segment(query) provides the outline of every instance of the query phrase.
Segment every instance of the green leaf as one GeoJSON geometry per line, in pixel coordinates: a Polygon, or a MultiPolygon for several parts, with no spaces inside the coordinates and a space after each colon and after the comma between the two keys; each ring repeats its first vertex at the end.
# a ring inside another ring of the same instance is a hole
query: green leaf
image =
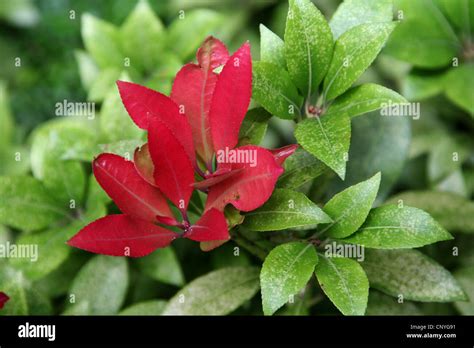
{"type": "Polygon", "coordinates": [[[465,34],[469,35],[472,32],[474,32],[474,3],[469,0],[436,0],[436,3],[443,12],[446,13],[448,20],[453,24],[465,34]]]}
{"type": "Polygon", "coordinates": [[[457,270],[454,274],[454,276],[466,293],[469,298],[469,302],[455,302],[455,306],[462,315],[474,315],[474,266],[469,266],[457,270]]]}
{"type": "Polygon", "coordinates": [[[348,90],[351,86],[373,62],[384,45],[390,34],[395,27],[395,23],[371,23],[367,24],[362,24],[353,28],[341,35],[335,44],[334,53],[330,67],[324,81],[324,96],[325,100],[331,100],[348,90]]]}
{"type": "Polygon", "coordinates": [[[263,61],[272,63],[286,69],[285,53],[284,50],[285,49],[283,40],[264,25],[261,23],[259,27],[260,31],[260,60],[263,61]]]}
{"type": "Polygon", "coordinates": [[[335,306],[345,315],[364,315],[367,305],[369,289],[369,283],[366,275],[363,269],[356,261],[346,258],[327,258],[320,254],[318,263],[315,270],[316,275],[321,288],[335,306]]]}
{"type": "Polygon", "coordinates": [[[217,270],[200,277],[192,281],[172,298],[171,298],[163,312],[164,315],[225,315],[232,312],[248,300],[252,298],[259,289],[258,269],[253,267],[231,267],[217,270]]]}
{"type": "Polygon", "coordinates": [[[84,44],[87,50],[101,68],[111,67],[109,66],[119,67],[123,66],[123,56],[120,49],[119,43],[120,41],[118,29],[113,25],[90,14],[86,13],[81,16],[81,33],[84,44]]]}
{"type": "Polygon", "coordinates": [[[409,207],[408,206],[400,207],[396,205],[386,205],[372,210],[369,214],[366,221],[359,230],[358,232],[343,240],[346,242],[362,245],[369,248],[389,249],[410,248],[415,248],[434,243],[440,241],[453,239],[453,237],[427,213],[417,208],[409,207]]]}
{"type": "Polygon", "coordinates": [[[291,80],[290,75],[282,68],[272,63],[259,61],[253,63],[253,81],[252,98],[260,104],[269,112],[274,115],[283,119],[293,119],[296,113],[300,112],[299,110],[302,100],[298,93],[296,88],[291,80]]]}
{"type": "Polygon", "coordinates": [[[333,102],[325,113],[325,116],[344,113],[350,117],[354,117],[360,115],[386,107],[401,103],[407,103],[407,100],[402,96],[394,91],[379,85],[368,83],[350,89],[333,102]]]}
{"type": "Polygon", "coordinates": [[[51,196],[40,182],[31,177],[16,176],[18,177],[0,177],[0,223],[5,224],[20,229],[28,231],[41,229],[66,216],[66,211],[61,208],[51,196]]]}
{"type": "Polygon", "coordinates": [[[131,66],[135,66],[149,71],[154,69],[160,55],[165,37],[162,23],[155,14],[146,0],[140,0],[126,20],[120,30],[122,48],[125,55],[130,58],[130,62],[131,66]]]}
{"type": "Polygon", "coordinates": [[[350,118],[345,115],[334,115],[329,117],[313,118],[307,119],[297,125],[295,132],[295,136],[298,142],[304,149],[323,162],[337,173],[340,178],[344,180],[346,169],[346,162],[348,155],[351,132],[351,123],[350,118]]]}
{"type": "Polygon", "coordinates": [[[6,293],[11,299],[5,304],[4,308],[0,311],[0,315],[28,315],[28,301],[25,288],[26,286],[26,280],[21,272],[10,267],[5,267],[3,264],[0,268],[0,283],[2,287],[2,291],[6,293]]]}
{"type": "Polygon", "coordinates": [[[264,137],[267,130],[268,122],[272,115],[270,114],[262,108],[255,108],[248,111],[244,119],[240,128],[239,139],[239,146],[251,144],[259,145],[262,141],[264,137]]]}
{"type": "Polygon", "coordinates": [[[104,139],[108,142],[115,142],[127,139],[140,139],[143,137],[144,131],[137,127],[128,114],[121,100],[117,87],[114,85],[109,91],[102,105],[100,113],[100,129],[104,139]]]}
{"type": "Polygon", "coordinates": [[[359,117],[352,120],[352,127],[351,142],[349,154],[349,160],[347,164],[347,173],[344,181],[337,179],[333,182],[330,188],[330,192],[336,193],[350,186],[360,182],[380,171],[382,175],[382,178],[376,203],[381,202],[389,193],[392,187],[398,179],[403,169],[410,145],[411,135],[410,129],[411,125],[410,119],[405,117],[381,117],[379,113],[375,112],[363,117],[359,117]],[[385,149],[391,149],[389,152],[385,149]]]}
{"type": "Polygon", "coordinates": [[[375,290],[371,290],[369,294],[369,298],[366,313],[366,315],[378,316],[385,315],[407,316],[408,315],[423,315],[422,311],[412,302],[408,301],[399,302],[396,298],[386,295],[380,292],[375,290]]]}
{"type": "Polygon", "coordinates": [[[95,63],[91,56],[84,51],[80,50],[76,50],[74,53],[77,62],[82,85],[88,91],[92,86],[99,73],[99,69],[95,63]]]}
{"type": "Polygon", "coordinates": [[[272,250],[266,258],[263,264],[260,275],[260,281],[262,290],[262,299],[263,311],[265,315],[271,315],[291,299],[290,298],[303,288],[310,278],[318,261],[317,255],[313,245],[301,242],[293,242],[277,246],[272,250]]]}
{"type": "Polygon", "coordinates": [[[63,118],[57,120],[49,121],[34,130],[31,137],[31,168],[34,176],[40,180],[44,179],[45,166],[49,160],[67,160],[69,159],[91,161],[92,160],[96,149],[97,135],[93,127],[94,123],[90,120],[75,120],[63,118]]]}
{"type": "Polygon", "coordinates": [[[472,146],[471,140],[455,136],[446,135],[435,143],[431,145],[430,152],[428,158],[427,170],[429,179],[432,183],[436,183],[440,181],[461,168],[462,163],[467,159],[471,150],[472,146]]]}
{"type": "MultiPolygon", "coordinates": [[[[88,91],[87,100],[94,102],[102,102],[106,97],[110,90],[115,86],[116,80],[120,78],[121,73],[119,69],[115,68],[105,68],[99,72],[96,78],[92,83],[88,91]]],[[[118,90],[116,93],[118,94],[118,90]]]]}
{"type": "Polygon", "coordinates": [[[402,81],[402,94],[409,100],[423,100],[437,95],[442,92],[445,88],[445,74],[441,73],[432,73],[428,74],[424,72],[415,70],[410,72],[402,81]]]}
{"type": "Polygon", "coordinates": [[[445,228],[450,231],[456,231],[470,233],[474,233],[474,203],[461,196],[447,192],[425,191],[414,191],[410,192],[404,192],[391,197],[386,204],[402,204],[415,207],[423,210],[428,213],[445,228]]]}
{"type": "Polygon", "coordinates": [[[403,14],[400,23],[392,35],[390,40],[387,45],[385,52],[397,58],[408,62],[418,67],[431,68],[436,68],[445,66],[450,63],[452,59],[457,53],[459,42],[457,37],[449,23],[432,0],[397,0],[398,14],[403,14]]]}
{"type": "Polygon", "coordinates": [[[124,302],[126,293],[128,286],[128,277],[127,262],[124,258],[99,255],[92,258],[79,272],[73,282],[68,295],[68,306],[64,314],[71,315],[79,314],[80,315],[109,315],[116,314],[124,302]],[[74,303],[70,302],[72,298],[76,301],[74,303]]]}
{"type": "Polygon", "coordinates": [[[162,300],[151,300],[148,301],[137,303],[130,306],[120,312],[119,315],[134,316],[141,316],[145,315],[154,316],[161,315],[167,303],[166,301],[162,300]]]}
{"type": "Polygon", "coordinates": [[[293,155],[286,159],[283,166],[284,168],[284,172],[280,177],[277,183],[277,187],[291,189],[296,189],[312,179],[316,178],[323,174],[327,167],[319,160],[302,148],[298,148],[293,155]]]}
{"type": "Polygon", "coordinates": [[[245,227],[254,231],[271,231],[308,226],[312,226],[321,223],[327,223],[332,221],[330,217],[325,213],[314,203],[302,193],[286,189],[276,189],[268,201],[263,206],[256,210],[246,214],[244,222],[245,227]]]}
{"type": "Polygon", "coordinates": [[[337,9],[330,22],[330,26],[335,39],[336,39],[342,34],[352,28],[361,24],[369,23],[392,22],[392,13],[393,11],[392,0],[380,0],[376,1],[370,0],[345,0],[337,9]]]}
{"type": "Polygon", "coordinates": [[[285,32],[284,38],[285,44],[285,56],[287,63],[289,73],[294,82],[303,94],[308,96],[317,90],[319,84],[325,76],[330,64],[333,51],[333,39],[331,31],[325,18],[317,8],[308,0],[290,0],[285,32]]]}
{"type": "Polygon", "coordinates": [[[73,161],[65,161],[49,158],[45,164],[43,184],[48,191],[57,201],[61,207],[76,209],[82,204],[84,193],[86,178],[84,170],[81,163],[73,161]],[[71,205],[72,201],[74,205],[71,205]]]}
{"type": "Polygon", "coordinates": [[[387,294],[397,297],[402,295],[404,300],[409,300],[427,302],[448,302],[462,300],[466,299],[464,292],[451,274],[444,268],[433,260],[416,250],[377,250],[365,249],[365,259],[361,264],[367,274],[371,287],[379,290],[387,294]]]}
{"type": "Polygon", "coordinates": [[[81,223],[76,222],[67,226],[55,228],[42,232],[31,234],[25,234],[16,240],[16,244],[19,248],[24,247],[31,249],[33,245],[36,251],[36,255],[32,254],[30,258],[14,258],[10,259],[10,263],[16,268],[20,269],[26,277],[32,280],[37,280],[43,278],[61,265],[66,260],[70,253],[71,249],[66,243],[73,235],[79,231],[81,227],[81,223]]]}
{"type": "Polygon", "coordinates": [[[472,77],[474,74],[474,64],[464,64],[458,67],[452,68],[446,77],[446,94],[451,101],[469,113],[474,118],[474,98],[472,97],[474,94],[474,85],[472,77]]]}
{"type": "Polygon", "coordinates": [[[337,194],[325,205],[323,209],[334,221],[325,229],[328,236],[335,238],[343,238],[348,236],[355,232],[364,222],[373,204],[377,194],[380,183],[381,176],[379,172],[369,179],[356,185],[352,186],[337,194]]]}
{"type": "Polygon", "coordinates": [[[6,84],[2,81],[0,81],[0,148],[2,151],[5,147],[10,146],[13,139],[14,131],[14,120],[10,110],[9,97],[7,93],[6,84]]]}
{"type": "Polygon", "coordinates": [[[184,283],[184,277],[178,260],[171,246],[163,249],[158,249],[148,256],[138,259],[137,262],[140,270],[150,277],[164,283],[177,286],[182,286],[184,283]]]}
{"type": "Polygon", "coordinates": [[[174,20],[168,29],[167,44],[181,59],[186,60],[192,57],[196,50],[205,38],[207,36],[216,32],[226,21],[226,17],[217,12],[205,9],[197,9],[199,10],[188,11],[181,13],[178,18],[174,20]]]}

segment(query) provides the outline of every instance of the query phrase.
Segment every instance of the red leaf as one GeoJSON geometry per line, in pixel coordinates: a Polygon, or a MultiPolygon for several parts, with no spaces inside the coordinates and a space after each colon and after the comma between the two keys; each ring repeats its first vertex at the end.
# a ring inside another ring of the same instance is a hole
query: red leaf
{"type": "Polygon", "coordinates": [[[224,214],[216,209],[210,209],[193,225],[192,225],[187,233],[185,237],[195,241],[203,242],[208,241],[227,241],[230,237],[228,230],[227,223],[224,214]]]}
{"type": "Polygon", "coordinates": [[[283,165],[286,159],[294,153],[298,147],[298,145],[296,144],[292,144],[277,149],[269,150],[272,152],[275,157],[275,159],[279,165],[283,165]]]}
{"type": "Polygon", "coordinates": [[[154,165],[150,155],[147,143],[140,147],[135,150],[134,155],[134,164],[137,171],[143,179],[152,185],[156,186],[155,181],[153,176],[154,170],[154,165]]]}
{"type": "Polygon", "coordinates": [[[238,142],[239,129],[247,111],[251,96],[252,72],[252,67],[250,49],[249,43],[247,42],[229,58],[218,78],[212,99],[209,117],[213,142],[215,151],[226,148],[234,148],[238,142]]]}
{"type": "Polygon", "coordinates": [[[212,71],[217,67],[224,64],[228,58],[228,53],[224,44],[220,41],[212,37],[208,37],[197,52],[197,58],[199,65],[190,63],[184,66],[178,73],[174,81],[171,94],[171,98],[179,105],[183,105],[185,109],[185,113],[191,126],[193,136],[194,144],[196,151],[203,161],[208,164],[212,161],[213,153],[213,147],[210,130],[209,121],[209,111],[214,90],[218,75],[212,71]]]}
{"type": "Polygon", "coordinates": [[[188,205],[193,189],[192,185],[194,182],[194,168],[186,154],[185,150],[167,126],[157,118],[151,119],[148,135],[148,142],[149,150],[155,166],[154,177],[156,184],[160,189],[181,211],[185,211],[188,205]]]}
{"type": "Polygon", "coordinates": [[[139,175],[135,168],[133,163],[117,155],[105,153],[98,156],[93,162],[93,172],[98,182],[101,186],[112,199],[123,213],[152,222],[157,221],[156,216],[161,216],[175,219],[172,213],[165,198],[159,190],[148,183],[139,175]]]}
{"type": "Polygon", "coordinates": [[[232,170],[228,170],[218,175],[214,175],[218,172],[217,171],[210,177],[203,180],[195,183],[193,184],[194,188],[199,189],[206,189],[223,181],[230,177],[231,177],[237,174],[243,170],[242,168],[237,168],[239,169],[232,170]]]}
{"type": "Polygon", "coordinates": [[[3,292],[0,292],[0,309],[4,309],[3,308],[6,303],[10,299],[8,295],[3,292]]]}
{"type": "Polygon", "coordinates": [[[124,214],[120,215],[108,215],[93,222],[86,226],[67,242],[71,246],[91,252],[105,255],[139,257],[146,256],[158,248],[166,247],[175,239],[180,235],[164,228],[142,220],[133,218],[124,214]]]}
{"type": "Polygon", "coordinates": [[[121,81],[117,81],[117,83],[123,103],[129,114],[135,123],[142,129],[148,129],[150,124],[150,119],[158,118],[167,126],[179,141],[185,150],[193,164],[195,160],[195,156],[192,139],[192,133],[191,128],[184,115],[180,113],[178,105],[168,97],[158,92],[140,85],[128,82],[121,81]]]}
{"type": "MultiPolygon", "coordinates": [[[[244,211],[251,211],[259,207],[266,202],[271,195],[275,186],[278,177],[282,174],[283,170],[276,160],[271,152],[263,148],[253,145],[247,145],[233,150],[235,154],[241,153],[241,157],[253,158],[254,162],[239,163],[219,162],[219,167],[230,167],[234,170],[242,168],[241,172],[215,185],[210,188],[206,204],[206,210],[213,208],[223,211],[226,204],[230,203],[239,210],[244,211]]],[[[217,158],[219,159],[219,152],[217,158]]]]}

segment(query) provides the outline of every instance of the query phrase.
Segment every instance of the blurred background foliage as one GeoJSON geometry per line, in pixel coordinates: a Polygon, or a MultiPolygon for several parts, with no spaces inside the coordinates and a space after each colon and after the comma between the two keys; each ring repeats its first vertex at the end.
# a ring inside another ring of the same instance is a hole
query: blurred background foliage
{"type": "MultiPolygon", "coordinates": [[[[287,1],[267,0],[167,0],[140,2],[133,0],[58,0],[44,1],[22,0],[1,0],[0,6],[0,175],[32,174],[51,189],[50,194],[58,200],[58,178],[47,176],[44,170],[64,171],[74,178],[72,185],[79,188],[81,214],[65,233],[71,235],[83,224],[115,209],[90,176],[89,160],[103,148],[123,154],[133,150],[144,134],[134,126],[125,112],[114,84],[117,79],[132,80],[168,94],[175,74],[183,64],[192,60],[195,51],[205,37],[211,33],[224,41],[232,52],[245,40],[251,40],[253,60],[259,58],[259,24],[262,23],[283,38],[288,5],[287,1]],[[93,101],[100,116],[92,122],[59,121],[55,115],[55,104],[64,100],[75,102],[93,101]],[[54,152],[51,143],[52,135],[59,138],[61,152],[54,152]],[[127,53],[132,63],[127,67],[118,51],[127,53]],[[47,159],[59,157],[65,161],[53,164],[47,159]],[[178,20],[183,13],[188,21],[178,20]]],[[[354,119],[347,174],[344,182],[330,174],[304,186],[303,190],[316,202],[325,201],[341,189],[366,179],[380,170],[383,178],[377,204],[389,199],[395,202],[401,197],[411,204],[426,210],[451,227],[456,236],[454,241],[426,247],[424,251],[455,273],[471,294],[473,290],[474,225],[455,223],[474,211],[474,150],[473,83],[472,30],[456,23],[456,15],[445,11],[442,0],[433,0],[450,29],[450,39],[463,42],[458,48],[464,72],[460,74],[442,54],[438,61],[431,56],[433,47],[419,45],[425,38],[414,35],[420,25],[436,40],[438,33],[427,12],[421,24],[412,24],[420,19],[412,14],[417,5],[430,6],[431,0],[397,0],[394,15],[401,9],[411,20],[399,26],[382,54],[360,79],[359,83],[376,82],[398,91],[411,101],[421,101],[421,116],[418,121],[407,118],[385,118],[376,113],[354,119]],[[425,65],[415,58],[420,54],[434,60],[425,65]],[[428,192],[421,198],[408,192],[414,190],[428,192]],[[459,248],[459,257],[453,255],[453,247],[459,248]],[[453,152],[458,154],[460,160],[452,161],[453,152]]],[[[186,281],[221,267],[259,263],[243,250],[238,258],[232,256],[234,246],[229,243],[213,252],[205,253],[179,240],[174,249],[161,250],[144,259],[110,265],[99,256],[94,260],[99,279],[110,267],[119,269],[129,267],[130,287],[125,300],[126,305],[172,296],[186,281]]],[[[66,306],[64,297],[80,269],[82,278],[87,276],[87,270],[81,267],[94,256],[75,250],[65,250],[48,243],[56,259],[45,266],[46,273],[13,263],[13,269],[1,266],[0,283],[8,279],[13,296],[22,289],[28,309],[17,309],[20,314],[76,313],[116,313],[120,306],[96,310],[66,306]]],[[[400,309],[394,299],[375,291],[370,294],[368,314],[474,314],[472,302],[465,304],[410,304],[400,309]]],[[[274,147],[294,142],[293,123],[275,118],[271,119],[263,146],[274,147]]],[[[24,228],[8,228],[0,225],[0,241],[32,237],[24,228]]],[[[340,0],[313,0],[317,7],[330,19],[340,0]]],[[[259,299],[238,309],[238,313],[261,314],[259,299]]],[[[328,300],[319,298],[316,314],[336,313],[328,300]]],[[[309,311],[305,306],[286,306],[282,313],[303,314],[309,311]]],[[[159,300],[148,304],[158,312],[163,305],[159,300]]],[[[37,238],[48,238],[51,228],[37,238]]],[[[267,243],[255,235],[256,243],[267,243]]],[[[77,291],[86,291],[79,284],[77,291]]]]}

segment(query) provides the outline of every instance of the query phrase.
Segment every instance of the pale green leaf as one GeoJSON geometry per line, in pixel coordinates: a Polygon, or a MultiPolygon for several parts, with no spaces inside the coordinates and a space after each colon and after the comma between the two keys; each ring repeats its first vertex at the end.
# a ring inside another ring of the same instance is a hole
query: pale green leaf
{"type": "Polygon", "coordinates": [[[66,217],[67,212],[61,208],[40,182],[31,177],[16,176],[18,177],[0,177],[0,223],[28,231],[41,229],[46,227],[62,218],[66,217]]]}
{"type": "MultiPolygon", "coordinates": [[[[88,91],[87,100],[94,102],[102,102],[113,88],[116,82],[119,78],[121,74],[120,70],[116,68],[105,68],[99,72],[96,78],[92,83],[88,91]]],[[[117,89],[116,91],[117,95],[118,93],[117,89]]]]}
{"type": "Polygon", "coordinates": [[[372,210],[369,214],[366,221],[356,233],[344,239],[345,242],[362,245],[369,248],[390,249],[411,248],[415,248],[441,241],[453,239],[453,237],[427,213],[420,209],[407,206],[400,207],[396,205],[386,205],[372,210]]]}
{"type": "Polygon", "coordinates": [[[448,302],[467,299],[465,294],[453,276],[444,268],[433,260],[416,250],[377,250],[365,249],[365,259],[361,264],[367,274],[371,287],[379,290],[385,293],[397,297],[402,295],[404,300],[409,300],[427,302],[448,302]]]}
{"type": "Polygon", "coordinates": [[[126,293],[128,286],[128,277],[127,262],[125,258],[99,255],[92,258],[79,272],[74,280],[67,296],[68,302],[68,306],[64,314],[71,315],[81,315],[85,314],[92,315],[109,315],[116,314],[124,302],[126,293]],[[73,298],[75,302],[71,304],[70,299],[73,298]]]}
{"type": "Polygon", "coordinates": [[[77,62],[82,85],[87,90],[89,90],[93,84],[95,80],[99,74],[99,69],[95,63],[91,56],[84,51],[80,50],[76,50],[74,53],[77,62]]]}
{"type": "Polygon", "coordinates": [[[260,60],[272,63],[286,69],[286,65],[284,48],[284,44],[283,40],[264,25],[260,23],[260,60]]]}
{"type": "Polygon", "coordinates": [[[137,260],[138,265],[140,270],[150,277],[161,282],[177,286],[182,286],[184,283],[184,278],[179,261],[176,256],[174,250],[170,247],[156,250],[151,254],[137,260]]]}
{"type": "Polygon", "coordinates": [[[341,179],[344,179],[346,170],[346,162],[348,155],[351,132],[351,122],[349,117],[345,115],[333,115],[328,117],[314,118],[307,119],[297,125],[295,132],[295,136],[299,144],[307,151],[320,160],[336,172],[341,179]]]}
{"type": "Polygon", "coordinates": [[[123,56],[120,49],[120,38],[118,29],[113,25],[94,16],[88,13],[84,13],[81,18],[81,33],[84,44],[87,50],[94,59],[97,64],[102,68],[113,66],[118,67],[123,66],[123,56]]]}
{"type": "Polygon", "coordinates": [[[446,87],[446,94],[451,101],[469,113],[474,118],[474,83],[473,79],[474,73],[474,63],[469,64],[464,64],[458,67],[453,67],[446,77],[445,85],[446,87]]]}
{"type": "Polygon", "coordinates": [[[327,223],[332,221],[330,217],[325,213],[314,203],[302,193],[286,189],[276,189],[268,201],[261,207],[253,211],[246,214],[244,222],[246,228],[255,231],[270,231],[316,225],[322,223],[327,223]]]}
{"type": "Polygon", "coordinates": [[[285,56],[289,73],[294,82],[303,94],[308,96],[317,90],[318,86],[326,74],[328,70],[333,52],[333,37],[329,26],[325,18],[319,10],[308,0],[290,0],[285,32],[284,38],[285,44],[285,56]]]}
{"type": "Polygon", "coordinates": [[[445,87],[445,74],[439,73],[432,73],[428,74],[424,72],[414,70],[402,80],[402,94],[409,100],[423,100],[437,95],[443,91],[445,87]]]}
{"type": "Polygon", "coordinates": [[[260,275],[260,280],[262,291],[262,299],[263,311],[265,315],[271,315],[286,303],[299,291],[304,288],[311,276],[318,261],[317,255],[313,245],[301,242],[290,243],[279,245],[270,252],[264,261],[260,275]]]}
{"type": "Polygon", "coordinates": [[[373,204],[377,194],[380,183],[381,176],[379,172],[371,178],[365,181],[350,187],[332,197],[330,201],[326,203],[323,209],[334,221],[324,229],[328,236],[335,238],[343,238],[348,236],[355,232],[364,222],[373,204]]]}
{"type": "Polygon", "coordinates": [[[130,65],[139,68],[149,71],[153,70],[156,66],[165,40],[164,32],[162,23],[155,14],[146,0],[140,0],[136,5],[134,9],[127,18],[120,30],[122,48],[124,55],[130,58],[130,65]]]}
{"type": "Polygon", "coordinates": [[[447,192],[425,191],[414,191],[410,192],[404,192],[391,197],[386,204],[402,204],[415,207],[423,210],[428,213],[445,228],[450,231],[456,231],[470,233],[474,233],[474,203],[461,196],[447,192]]]}
{"type": "Polygon", "coordinates": [[[259,289],[259,269],[252,267],[231,267],[217,270],[200,277],[192,281],[172,298],[171,298],[163,312],[164,315],[225,315],[230,313],[252,298],[259,289]]]}
{"type": "Polygon", "coordinates": [[[379,0],[375,1],[371,0],[346,0],[340,4],[330,22],[330,26],[335,39],[348,30],[360,24],[371,23],[390,22],[392,19],[392,0],[379,0]]]}
{"type": "Polygon", "coordinates": [[[394,91],[379,85],[369,83],[371,84],[364,84],[350,89],[334,101],[329,107],[325,113],[326,116],[334,114],[346,113],[349,117],[353,117],[383,108],[387,108],[397,104],[407,103],[407,100],[402,96],[394,91]]]}
{"type": "Polygon", "coordinates": [[[324,81],[324,96],[326,100],[332,100],[349,89],[352,85],[373,62],[384,45],[390,34],[395,27],[395,23],[370,23],[360,25],[351,29],[340,36],[335,45],[333,58],[329,69],[324,81]]]}
{"type": "Polygon", "coordinates": [[[154,316],[161,315],[167,303],[166,301],[162,300],[151,300],[134,304],[126,308],[119,313],[119,315],[134,316],[143,316],[147,315],[150,316],[154,316]]]}
{"type": "Polygon", "coordinates": [[[285,119],[293,119],[299,111],[302,100],[288,73],[282,68],[272,63],[260,61],[253,64],[253,81],[252,98],[265,108],[267,111],[276,116],[285,119]]]}
{"type": "Polygon", "coordinates": [[[327,258],[320,254],[318,263],[315,269],[315,273],[321,288],[335,306],[345,315],[364,315],[367,305],[369,289],[369,283],[366,275],[363,269],[356,261],[346,258],[327,258]]]}

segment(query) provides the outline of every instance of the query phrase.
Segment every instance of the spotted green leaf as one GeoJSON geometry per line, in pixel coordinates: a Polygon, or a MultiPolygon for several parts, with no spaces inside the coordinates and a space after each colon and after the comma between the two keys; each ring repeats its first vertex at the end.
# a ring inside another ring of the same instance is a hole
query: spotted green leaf
{"type": "Polygon", "coordinates": [[[273,193],[271,197],[263,206],[256,210],[246,214],[244,222],[245,226],[251,230],[258,231],[269,231],[308,226],[315,225],[321,223],[327,223],[332,221],[330,217],[325,213],[314,203],[302,193],[286,189],[276,189],[273,193]]]}
{"type": "Polygon", "coordinates": [[[387,294],[397,297],[402,296],[402,299],[409,300],[427,302],[442,302],[461,301],[466,299],[465,294],[451,273],[433,260],[417,250],[377,250],[365,249],[365,259],[361,264],[367,274],[371,287],[379,290],[387,294]]]}
{"type": "Polygon", "coordinates": [[[284,49],[284,43],[282,39],[265,26],[262,24],[260,24],[260,60],[276,64],[286,70],[286,65],[284,49]]]}
{"type": "Polygon", "coordinates": [[[329,69],[324,81],[324,96],[326,100],[332,100],[343,93],[350,88],[353,84],[370,65],[378,55],[396,24],[390,22],[388,23],[374,23],[362,24],[351,29],[340,36],[336,42],[334,50],[334,55],[329,69]]]}
{"type": "Polygon", "coordinates": [[[282,68],[272,63],[260,61],[253,64],[253,83],[252,98],[265,108],[267,111],[276,116],[285,119],[293,119],[299,111],[300,106],[302,101],[288,73],[282,68]]]}
{"type": "Polygon", "coordinates": [[[327,235],[334,238],[343,238],[348,236],[355,232],[364,222],[373,204],[377,194],[380,183],[381,176],[379,172],[371,178],[365,181],[350,187],[332,197],[326,204],[323,209],[334,221],[325,228],[327,235]]]}
{"type": "Polygon", "coordinates": [[[358,262],[347,258],[327,258],[320,254],[318,264],[316,265],[315,272],[317,279],[322,289],[334,305],[345,315],[364,315],[368,301],[369,283],[366,274],[358,262]]]}
{"type": "Polygon", "coordinates": [[[415,248],[440,241],[453,239],[453,237],[427,213],[420,209],[407,206],[400,207],[397,205],[386,205],[372,210],[369,214],[366,221],[356,233],[343,240],[347,242],[362,245],[369,248],[392,249],[415,248]]]}
{"type": "Polygon", "coordinates": [[[327,117],[323,116],[320,118],[309,118],[298,124],[295,131],[295,136],[299,144],[306,150],[336,172],[341,179],[344,179],[346,170],[346,162],[348,155],[350,141],[351,125],[350,118],[345,115],[333,115],[327,117]]]}
{"type": "Polygon", "coordinates": [[[282,188],[293,189],[297,188],[309,181],[323,174],[327,167],[319,160],[302,148],[298,148],[295,153],[284,161],[284,172],[280,177],[277,186],[282,188]]]}
{"type": "Polygon", "coordinates": [[[330,64],[333,51],[333,39],[331,31],[325,18],[317,8],[308,0],[290,0],[285,32],[284,36],[285,46],[285,56],[289,73],[294,82],[304,95],[310,95],[315,91],[327,72],[330,64]]]}
{"type": "Polygon", "coordinates": [[[225,315],[232,312],[254,296],[259,288],[258,269],[253,267],[229,267],[217,270],[195,279],[171,298],[163,312],[163,315],[225,315]]]}
{"type": "Polygon", "coordinates": [[[317,255],[313,245],[301,242],[293,242],[277,246],[271,251],[264,261],[260,275],[260,280],[262,291],[262,299],[263,311],[265,315],[271,315],[286,303],[299,291],[304,287],[310,278],[318,261],[317,255]]]}
{"type": "Polygon", "coordinates": [[[395,104],[407,103],[406,99],[394,91],[379,85],[368,83],[350,89],[342,95],[337,98],[329,107],[325,114],[326,116],[334,114],[346,113],[349,117],[353,117],[383,108],[386,108],[395,104]]]}

